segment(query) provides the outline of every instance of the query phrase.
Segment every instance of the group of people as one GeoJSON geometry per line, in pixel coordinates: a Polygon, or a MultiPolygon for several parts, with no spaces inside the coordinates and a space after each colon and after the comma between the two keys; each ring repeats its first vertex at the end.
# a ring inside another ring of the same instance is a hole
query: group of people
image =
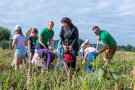
{"type": "Polygon", "coordinates": [[[87,40],[82,44],[80,48],[79,47],[78,39],[79,37],[79,33],[77,27],[74,25],[73,24],[70,18],[66,17],[64,17],[61,21],[61,23],[64,25],[61,27],[60,36],[60,41],[59,41],[57,50],[55,50],[51,47],[52,45],[52,44],[54,33],[53,29],[54,23],[53,21],[48,22],[48,26],[40,32],[38,40],[37,38],[38,34],[38,30],[36,28],[32,28],[28,36],[26,37],[23,35],[21,26],[20,25],[16,25],[14,29],[14,32],[15,34],[13,38],[12,47],[15,48],[14,61],[15,59],[15,68],[16,70],[23,67],[22,66],[23,60],[25,59],[26,53],[27,52],[29,52],[30,61],[31,63],[40,67],[45,67],[47,71],[50,69],[50,65],[58,56],[58,61],[56,65],[56,69],[57,69],[62,65],[63,65],[65,70],[68,70],[68,68],[71,68],[75,70],[76,66],[77,57],[79,49],[80,49],[80,51],[82,59],[82,64],[84,64],[89,56],[90,53],[93,52],[97,55],[103,52],[105,52],[104,55],[104,60],[110,62],[117,48],[117,45],[115,40],[108,32],[104,30],[99,30],[101,29],[97,26],[94,26],[93,28],[93,32],[97,35],[99,35],[99,41],[102,40],[103,44],[104,44],[102,49],[99,51],[98,52],[97,48],[89,46],[88,44],[88,40],[87,40]],[[28,49],[26,51],[26,45],[28,49]]]}

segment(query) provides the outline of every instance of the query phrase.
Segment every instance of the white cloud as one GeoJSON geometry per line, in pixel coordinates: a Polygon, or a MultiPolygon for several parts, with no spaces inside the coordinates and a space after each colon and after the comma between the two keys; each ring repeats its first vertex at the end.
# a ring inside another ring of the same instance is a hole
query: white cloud
{"type": "Polygon", "coordinates": [[[96,37],[92,32],[92,27],[96,25],[100,26],[101,29],[104,29],[110,32],[117,40],[120,44],[131,44],[135,45],[132,40],[132,43],[131,40],[130,40],[125,43],[123,40],[131,39],[131,38],[135,38],[134,34],[135,34],[134,30],[135,20],[135,1],[133,0],[105,0],[79,0],[81,1],[75,0],[66,0],[68,1],[62,0],[20,0],[1,0],[0,7],[0,21],[1,19],[0,25],[13,29],[14,25],[19,24],[23,26],[25,33],[29,28],[33,27],[37,27],[40,32],[44,27],[46,27],[49,20],[54,20],[55,24],[54,30],[55,32],[55,38],[58,39],[59,37],[59,32],[61,28],[62,25],[60,21],[63,17],[67,16],[71,18],[73,22],[78,28],[80,33],[80,37],[84,39],[89,38],[92,43],[96,42],[96,37]]]}
{"type": "Polygon", "coordinates": [[[107,8],[110,4],[110,2],[109,2],[106,0],[107,1],[102,1],[97,4],[97,6],[94,6],[99,9],[103,9],[107,8]]]}
{"type": "Polygon", "coordinates": [[[122,16],[131,16],[129,15],[134,16],[135,14],[135,10],[131,10],[129,11],[120,13],[119,15],[122,16]]]}

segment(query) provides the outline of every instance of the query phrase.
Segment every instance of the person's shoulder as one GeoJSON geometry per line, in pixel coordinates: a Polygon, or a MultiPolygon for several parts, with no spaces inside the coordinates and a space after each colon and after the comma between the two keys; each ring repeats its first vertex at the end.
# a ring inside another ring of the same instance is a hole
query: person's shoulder
{"type": "Polygon", "coordinates": [[[20,37],[26,40],[26,37],[22,35],[20,35],[20,37]]]}
{"type": "Polygon", "coordinates": [[[48,28],[44,28],[41,30],[48,30],[48,28]]]}
{"type": "Polygon", "coordinates": [[[102,33],[109,33],[105,30],[101,30],[102,33]]]}
{"type": "Polygon", "coordinates": [[[19,38],[22,39],[26,39],[25,36],[20,35],[22,34],[18,34],[13,38],[15,39],[19,38]]]}
{"type": "Polygon", "coordinates": [[[101,38],[106,38],[110,36],[110,35],[106,30],[102,30],[101,36],[103,37],[101,38]]]}
{"type": "Polygon", "coordinates": [[[65,26],[60,27],[63,29],[64,27],[65,26]]]}
{"type": "Polygon", "coordinates": [[[17,34],[15,35],[13,36],[16,37],[19,35],[17,34]]]}
{"type": "Polygon", "coordinates": [[[17,34],[14,36],[17,38],[22,36],[23,35],[17,34]]]}
{"type": "Polygon", "coordinates": [[[17,35],[18,34],[14,35],[13,39],[15,39],[19,36],[17,35]]]}
{"type": "Polygon", "coordinates": [[[47,30],[49,29],[45,28],[41,30],[40,35],[42,35],[47,32],[47,30]]]}
{"type": "Polygon", "coordinates": [[[74,32],[78,32],[78,29],[75,25],[74,28],[74,32]]]}
{"type": "Polygon", "coordinates": [[[62,25],[61,30],[66,30],[66,28],[67,27],[63,26],[62,25]]]}
{"type": "Polygon", "coordinates": [[[48,31],[48,28],[44,28],[43,30],[42,28],[42,32],[44,32],[48,31]]]}
{"type": "Polygon", "coordinates": [[[28,40],[32,40],[34,38],[32,36],[28,36],[27,39],[28,40]]]}
{"type": "Polygon", "coordinates": [[[51,30],[52,33],[55,33],[53,32],[55,31],[51,30]]]}
{"type": "Polygon", "coordinates": [[[75,26],[73,26],[73,29],[77,30],[79,29],[75,26]]]}
{"type": "Polygon", "coordinates": [[[100,30],[100,32],[108,32],[105,30],[100,30]]]}
{"type": "Polygon", "coordinates": [[[103,35],[110,34],[105,30],[101,30],[101,34],[105,34],[103,35]]]}
{"type": "Polygon", "coordinates": [[[74,28],[78,28],[77,27],[73,25],[74,28]]]}

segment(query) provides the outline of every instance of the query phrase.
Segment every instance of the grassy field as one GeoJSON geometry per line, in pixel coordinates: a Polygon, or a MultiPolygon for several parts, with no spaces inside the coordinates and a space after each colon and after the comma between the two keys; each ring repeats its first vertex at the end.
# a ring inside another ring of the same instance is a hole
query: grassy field
{"type": "Polygon", "coordinates": [[[135,52],[117,52],[114,57],[112,63],[108,65],[108,64],[103,62],[101,56],[103,55],[99,55],[97,59],[92,64],[94,67],[95,71],[89,75],[85,74],[84,70],[84,66],[82,65],[80,60],[78,56],[77,65],[77,71],[71,72],[69,73],[73,73],[69,76],[66,72],[62,71],[56,71],[52,69],[49,73],[38,71],[33,71],[33,69],[31,69],[31,71],[30,75],[28,74],[29,70],[30,69],[25,68],[21,70],[15,71],[13,66],[11,66],[11,63],[13,59],[13,55],[14,55],[13,51],[5,50],[0,49],[0,90],[15,90],[13,89],[20,90],[26,89],[31,90],[133,90],[133,86],[135,85],[135,79],[133,73],[133,67],[135,67],[135,52]]]}

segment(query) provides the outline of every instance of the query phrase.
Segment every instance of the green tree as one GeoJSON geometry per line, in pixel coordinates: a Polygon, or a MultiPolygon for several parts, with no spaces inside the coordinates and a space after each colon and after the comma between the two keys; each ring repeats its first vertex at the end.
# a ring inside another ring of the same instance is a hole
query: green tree
{"type": "Polygon", "coordinates": [[[126,47],[126,50],[130,50],[128,51],[132,50],[132,47],[129,43],[126,47]]]}
{"type": "Polygon", "coordinates": [[[121,45],[123,46],[119,46],[118,45],[117,50],[121,51],[125,51],[126,47],[127,46],[121,45]]]}
{"type": "Polygon", "coordinates": [[[0,47],[3,49],[8,49],[10,46],[10,41],[11,33],[9,29],[4,27],[0,26],[0,47]]]}
{"type": "Polygon", "coordinates": [[[10,40],[11,34],[10,30],[8,28],[2,27],[0,25],[0,41],[5,40],[10,40]]]}

